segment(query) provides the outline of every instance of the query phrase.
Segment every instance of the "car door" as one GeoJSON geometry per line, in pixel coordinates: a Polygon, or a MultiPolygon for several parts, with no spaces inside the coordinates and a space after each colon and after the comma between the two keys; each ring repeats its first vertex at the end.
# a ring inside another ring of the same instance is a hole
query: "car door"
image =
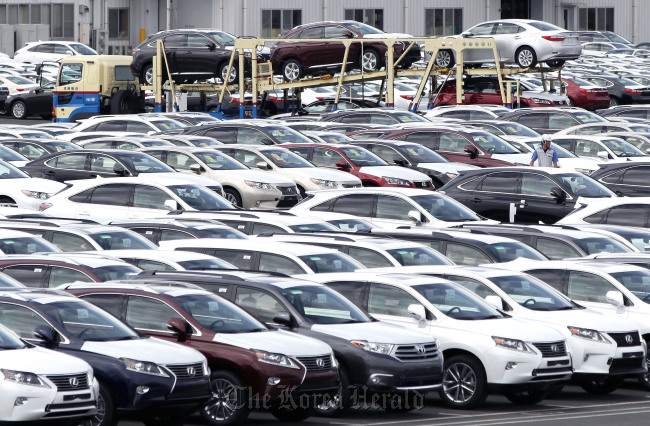
{"type": "Polygon", "coordinates": [[[541,134],[548,133],[554,133],[549,129],[548,120],[548,114],[543,112],[527,112],[518,116],[512,120],[520,124],[528,127],[532,129],[541,134]]]}
{"type": "MultiPolygon", "coordinates": [[[[611,283],[607,279],[596,274],[580,271],[569,270],[568,273],[566,295],[570,298],[589,308],[591,308],[610,315],[620,315],[627,318],[628,312],[628,308],[619,309],[615,306],[607,302],[606,294],[610,291],[619,291],[616,286],[611,283]]],[[[631,302],[624,295],[625,306],[630,306],[631,302]]]]}
{"type": "Polygon", "coordinates": [[[487,175],[471,194],[468,194],[465,201],[459,200],[477,213],[488,218],[504,222],[518,222],[517,211],[522,200],[519,196],[517,189],[519,184],[520,173],[516,172],[495,172],[487,175]]]}
{"type": "MultiPolygon", "coordinates": [[[[370,282],[368,290],[368,295],[367,310],[376,320],[384,321],[422,332],[429,332],[432,322],[428,321],[426,327],[421,327],[420,322],[411,316],[408,312],[408,306],[413,304],[422,305],[420,301],[408,292],[398,287],[381,283],[370,282]]],[[[433,319],[433,314],[427,311],[427,320],[433,319]]]]}
{"type": "Polygon", "coordinates": [[[374,207],[376,196],[373,194],[352,194],[350,195],[345,195],[340,197],[335,200],[331,208],[332,212],[348,214],[355,216],[361,217],[368,220],[372,220],[373,217],[374,207]]]}
{"type": "Polygon", "coordinates": [[[625,205],[617,206],[593,214],[584,218],[583,220],[588,223],[630,226],[648,227],[648,220],[650,212],[650,207],[646,204],[629,204],[625,205]]]}
{"type": "MultiPolygon", "coordinates": [[[[174,75],[181,73],[189,72],[193,66],[188,60],[190,53],[187,44],[187,34],[173,34],[164,38],[165,51],[170,71],[174,75]]],[[[165,67],[164,61],[162,66],[165,67]]]]}
{"type": "Polygon", "coordinates": [[[77,194],[81,197],[75,198],[71,197],[69,204],[73,218],[91,219],[102,222],[127,219],[129,215],[129,207],[134,185],[117,183],[100,185],[90,190],[83,200],[81,200],[83,193],[77,194]]]}
{"type": "Polygon", "coordinates": [[[89,178],[86,169],[88,154],[81,152],[75,153],[63,154],[45,161],[41,167],[37,169],[30,167],[28,171],[32,177],[38,177],[63,182],[70,180],[83,179],[89,178]]]}
{"type": "MultiPolygon", "coordinates": [[[[464,61],[473,63],[480,62],[494,61],[494,57],[492,53],[492,49],[468,49],[463,52],[464,61]]],[[[481,38],[492,37],[492,33],[494,28],[494,23],[485,23],[476,26],[461,34],[463,38],[481,38]]]]}
{"type": "Polygon", "coordinates": [[[547,257],[552,260],[560,260],[568,258],[578,258],[583,256],[583,254],[579,252],[569,244],[563,241],[553,238],[540,237],[535,237],[535,241],[529,244],[547,257]]]}
{"type": "MultiPolygon", "coordinates": [[[[299,61],[304,68],[308,68],[317,67],[329,64],[341,63],[343,55],[333,58],[334,52],[328,52],[329,43],[324,42],[304,42],[292,43],[294,55],[297,55],[299,61]],[[333,60],[336,62],[331,62],[333,60]]],[[[308,28],[302,31],[298,36],[299,39],[324,39],[324,26],[315,26],[317,27],[308,28]]]]}
{"type": "Polygon", "coordinates": [[[188,64],[189,72],[193,72],[199,74],[204,74],[207,76],[215,75],[216,71],[217,56],[215,52],[217,48],[216,44],[205,36],[201,34],[187,34],[187,51],[186,58],[193,63],[188,64]]]}
{"type": "MultiPolygon", "coordinates": [[[[323,37],[332,40],[326,43],[325,50],[321,52],[320,59],[323,64],[342,64],[345,51],[345,46],[340,40],[347,40],[345,33],[350,31],[344,27],[339,25],[327,25],[323,27],[324,33],[323,37]]],[[[350,46],[347,63],[349,64],[355,61],[359,54],[361,47],[359,43],[354,43],[350,46]]]]}
{"type": "Polygon", "coordinates": [[[516,24],[508,22],[497,22],[493,31],[493,35],[499,55],[499,60],[506,62],[514,62],[516,49],[523,43],[522,37],[523,38],[525,30],[524,28],[516,24]]]}
{"type": "Polygon", "coordinates": [[[619,184],[614,186],[608,185],[612,190],[617,192],[618,195],[635,196],[635,197],[646,196],[650,196],[650,166],[645,166],[641,165],[628,168],[623,175],[619,184]]]}
{"type": "Polygon", "coordinates": [[[373,215],[370,221],[381,227],[394,228],[401,225],[406,226],[413,225],[413,220],[409,218],[408,213],[411,211],[417,211],[421,215],[423,222],[426,222],[425,216],[419,207],[402,198],[390,195],[377,194],[375,210],[373,215]]]}
{"type": "Polygon", "coordinates": [[[96,282],[96,280],[83,272],[69,267],[53,265],[49,269],[49,274],[47,275],[47,279],[45,287],[54,288],[64,284],[76,282],[96,282]]]}
{"type": "Polygon", "coordinates": [[[531,223],[536,224],[540,222],[551,224],[562,218],[573,209],[567,205],[566,198],[570,197],[559,185],[548,177],[540,173],[528,172],[523,172],[521,175],[521,181],[519,192],[521,200],[516,207],[516,222],[531,223]],[[561,201],[551,195],[551,190],[558,190],[564,193],[565,200],[561,201]]]}
{"type": "Polygon", "coordinates": [[[172,196],[160,188],[149,185],[139,184],[134,186],[133,199],[132,204],[128,207],[127,219],[152,218],[166,214],[168,211],[164,205],[167,200],[173,200],[177,202],[172,196]]]}

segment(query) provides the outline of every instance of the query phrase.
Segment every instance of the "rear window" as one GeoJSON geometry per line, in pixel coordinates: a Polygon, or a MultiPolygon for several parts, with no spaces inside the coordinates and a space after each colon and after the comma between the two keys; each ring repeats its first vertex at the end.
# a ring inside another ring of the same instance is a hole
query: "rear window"
{"type": "Polygon", "coordinates": [[[537,21],[535,22],[527,22],[528,25],[537,29],[541,31],[563,31],[564,29],[560,27],[545,22],[537,21]]]}

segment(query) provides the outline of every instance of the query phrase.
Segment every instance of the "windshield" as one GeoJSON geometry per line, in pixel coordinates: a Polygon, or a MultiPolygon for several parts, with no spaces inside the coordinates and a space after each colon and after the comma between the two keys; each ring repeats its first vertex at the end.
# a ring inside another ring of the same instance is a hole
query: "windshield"
{"type": "Polygon", "coordinates": [[[383,34],[383,31],[371,26],[367,25],[363,23],[354,21],[355,22],[347,22],[342,24],[354,31],[363,35],[370,34],[383,34]]]}
{"type": "Polygon", "coordinates": [[[130,264],[125,264],[123,265],[115,265],[99,267],[93,268],[93,272],[102,282],[114,280],[126,280],[139,273],[143,270],[130,264]]]}
{"type": "Polygon", "coordinates": [[[311,224],[290,225],[289,228],[297,233],[306,232],[311,232],[326,231],[335,232],[339,230],[335,227],[327,223],[309,223],[311,224]]]}
{"type": "Polygon", "coordinates": [[[82,44],[78,44],[74,43],[76,44],[70,44],[70,47],[79,54],[82,55],[97,55],[98,53],[94,50],[87,46],[82,44]]]}
{"type": "Polygon", "coordinates": [[[481,132],[480,134],[474,133],[470,134],[473,140],[484,150],[490,153],[495,154],[518,154],[519,151],[497,136],[492,134],[488,132],[481,132]]]}
{"type": "Polygon", "coordinates": [[[603,238],[594,237],[592,238],[575,239],[576,244],[587,254],[607,253],[618,253],[631,252],[632,250],[615,240],[603,237],[603,238]]]}
{"type": "Polygon", "coordinates": [[[207,165],[210,169],[215,170],[235,170],[248,169],[247,167],[235,160],[230,157],[224,155],[214,151],[203,151],[201,152],[194,152],[193,154],[207,165]]]}
{"type": "Polygon", "coordinates": [[[172,173],[176,171],[171,167],[159,160],[145,153],[133,152],[123,153],[119,154],[119,158],[131,169],[136,171],[139,173],[172,173]]]}
{"type": "Polygon", "coordinates": [[[579,120],[583,124],[595,122],[606,122],[607,120],[595,114],[588,111],[581,111],[573,114],[575,118],[579,120]]]}
{"type": "Polygon", "coordinates": [[[306,167],[311,168],[315,166],[300,156],[284,148],[280,148],[276,149],[271,149],[260,151],[264,156],[275,164],[278,168],[304,168],[306,167]]]}
{"type": "Polygon", "coordinates": [[[323,254],[299,256],[300,259],[315,273],[347,272],[353,272],[358,269],[367,269],[362,265],[348,256],[340,253],[325,253],[323,254]]]}
{"type": "Polygon", "coordinates": [[[23,77],[6,75],[2,77],[9,81],[18,85],[22,85],[27,84],[33,85],[34,83],[28,79],[27,79],[23,77]]]}
{"type": "Polygon", "coordinates": [[[207,33],[218,43],[223,46],[233,46],[236,38],[230,34],[225,32],[219,31],[208,31],[207,33]]]}
{"type": "Polygon", "coordinates": [[[431,194],[432,195],[422,195],[410,197],[436,219],[443,221],[455,222],[472,221],[477,221],[481,220],[474,212],[456,201],[449,198],[445,198],[431,194]]]}
{"type": "Polygon", "coordinates": [[[26,161],[27,159],[13,150],[4,146],[0,145],[0,159],[4,161],[26,161]]]}
{"type": "Polygon", "coordinates": [[[604,145],[612,151],[619,157],[640,157],[647,155],[632,145],[620,139],[603,139],[602,141],[604,145]]]}
{"type": "Polygon", "coordinates": [[[61,65],[59,76],[59,85],[66,85],[74,83],[81,81],[82,77],[82,73],[83,65],[79,63],[66,63],[61,65]]]}
{"type": "Polygon", "coordinates": [[[384,166],[388,165],[385,161],[371,152],[363,148],[356,147],[354,148],[339,148],[342,153],[355,165],[359,167],[380,166],[384,166]]]}
{"type": "Polygon", "coordinates": [[[81,147],[72,143],[66,142],[60,142],[56,141],[58,142],[44,142],[44,145],[48,147],[51,151],[51,152],[72,151],[81,149],[81,147]]]}
{"type": "Polygon", "coordinates": [[[422,122],[429,122],[429,120],[425,119],[425,118],[413,113],[407,112],[399,112],[397,113],[393,113],[392,112],[391,117],[397,118],[401,123],[422,122]]]}
{"type": "Polygon", "coordinates": [[[540,134],[533,130],[523,125],[516,123],[512,122],[507,124],[497,126],[506,134],[511,135],[518,136],[535,137],[539,137],[540,134]]]}
{"type": "Polygon", "coordinates": [[[0,165],[0,179],[5,179],[26,178],[31,178],[29,176],[15,167],[8,163],[2,162],[0,165]]]}
{"type": "Polygon", "coordinates": [[[322,139],[328,143],[346,143],[353,140],[353,139],[341,133],[322,133],[318,135],[318,136],[322,139]]]}
{"type": "Polygon", "coordinates": [[[609,40],[613,42],[620,43],[628,45],[631,44],[628,40],[621,36],[615,33],[609,32],[604,33],[604,34],[609,40]]]}
{"type": "Polygon", "coordinates": [[[52,136],[44,132],[36,132],[32,133],[28,132],[21,132],[20,135],[21,138],[25,138],[46,139],[50,139],[52,136]]]}
{"type": "Polygon", "coordinates": [[[103,250],[143,249],[154,250],[159,248],[156,245],[146,238],[135,232],[129,231],[107,231],[109,232],[104,232],[89,234],[89,235],[96,243],[100,245],[103,250]]]}
{"type": "Polygon", "coordinates": [[[70,298],[73,300],[47,303],[42,303],[42,309],[48,316],[52,320],[62,327],[71,335],[84,341],[102,341],[133,340],[142,338],[133,329],[105,311],[88,302],[81,300],[77,300],[70,298]]]}
{"type": "MultiPolygon", "coordinates": [[[[269,331],[267,327],[245,311],[232,303],[211,293],[197,293],[192,294],[185,294],[173,297],[174,302],[176,303],[195,320],[204,327],[215,333],[242,333],[262,331],[269,331]]],[[[184,292],[182,289],[178,292],[184,292]]]]}
{"type": "Polygon", "coordinates": [[[161,131],[166,131],[178,129],[183,129],[183,126],[179,123],[175,121],[171,120],[153,120],[149,122],[161,131]]]}
{"type": "Polygon", "coordinates": [[[533,277],[518,275],[508,275],[510,276],[493,277],[488,279],[491,281],[520,305],[526,308],[537,311],[547,311],[566,310],[573,309],[574,305],[565,297],[551,288],[546,284],[533,277]]]}
{"type": "Polygon", "coordinates": [[[445,315],[458,320],[479,320],[503,318],[503,316],[495,309],[490,306],[480,298],[456,285],[444,283],[418,285],[413,287],[420,294],[430,303],[445,315]]]}
{"type": "Polygon", "coordinates": [[[200,210],[232,210],[235,208],[228,201],[218,196],[212,191],[207,188],[201,186],[189,184],[183,185],[172,185],[167,187],[193,209],[200,210]]]}
{"type": "Polygon", "coordinates": [[[357,307],[348,300],[335,291],[325,286],[299,286],[287,288],[281,291],[282,296],[290,303],[306,318],[316,324],[326,324],[363,323],[370,322],[370,318],[357,307]]]}
{"type": "Polygon", "coordinates": [[[650,232],[633,228],[625,227],[628,229],[622,230],[617,229],[615,232],[627,240],[635,246],[638,250],[642,252],[646,252],[650,251],[650,232]]]}
{"type": "Polygon", "coordinates": [[[547,260],[547,258],[539,252],[524,243],[518,242],[502,242],[500,243],[490,244],[483,246],[498,259],[498,262],[509,262],[519,258],[524,258],[536,260],[547,260]]]}
{"type": "Polygon", "coordinates": [[[372,229],[377,227],[377,226],[365,220],[359,219],[353,219],[349,219],[329,220],[327,221],[338,229],[335,231],[352,232],[358,232],[372,229]]]}
{"type": "Polygon", "coordinates": [[[168,146],[172,146],[174,145],[170,142],[165,140],[140,140],[139,142],[141,143],[143,147],[168,146]]]}
{"type": "Polygon", "coordinates": [[[304,135],[290,128],[286,127],[281,127],[265,127],[265,130],[279,143],[311,143],[311,140],[304,135]]]}
{"type": "Polygon", "coordinates": [[[61,251],[45,240],[39,237],[19,237],[17,238],[8,238],[0,239],[0,250],[4,254],[30,254],[40,252],[57,252],[61,251]]]}
{"type": "Polygon", "coordinates": [[[641,124],[633,124],[629,126],[632,130],[633,131],[639,133],[650,133],[650,126],[641,124]]]}
{"type": "Polygon", "coordinates": [[[185,261],[179,261],[178,264],[186,270],[204,270],[202,271],[211,270],[237,269],[235,266],[225,261],[218,258],[214,258],[212,259],[205,259],[185,261]]]}
{"type": "Polygon", "coordinates": [[[11,332],[3,326],[0,326],[0,350],[4,350],[21,349],[25,348],[26,346],[15,334],[11,332]]]}
{"type": "MultiPolygon", "coordinates": [[[[554,144],[552,147],[556,153],[558,158],[577,158],[575,155],[561,146],[554,144]]],[[[524,143],[530,146],[533,150],[541,147],[541,139],[536,141],[528,141],[524,143]]]]}
{"type": "Polygon", "coordinates": [[[434,265],[452,265],[453,263],[443,255],[431,248],[427,247],[412,247],[389,250],[386,251],[403,266],[434,265]]]}
{"type": "Polygon", "coordinates": [[[526,24],[541,31],[564,31],[564,29],[555,25],[546,22],[538,21],[527,21],[526,24]]]}
{"type": "Polygon", "coordinates": [[[636,296],[644,302],[650,304],[650,271],[633,271],[627,271],[609,274],[636,296]]]}
{"type": "Polygon", "coordinates": [[[567,174],[557,175],[558,180],[561,182],[563,187],[571,193],[579,197],[593,198],[608,197],[613,197],[616,195],[603,185],[590,178],[579,173],[567,174]]]}
{"type": "Polygon", "coordinates": [[[428,148],[421,145],[414,144],[412,145],[403,145],[396,148],[413,164],[424,163],[445,163],[449,161],[437,153],[428,148]]]}
{"type": "Polygon", "coordinates": [[[189,138],[186,140],[195,146],[200,147],[218,146],[223,144],[214,139],[210,138],[191,137],[193,138],[189,138]]]}

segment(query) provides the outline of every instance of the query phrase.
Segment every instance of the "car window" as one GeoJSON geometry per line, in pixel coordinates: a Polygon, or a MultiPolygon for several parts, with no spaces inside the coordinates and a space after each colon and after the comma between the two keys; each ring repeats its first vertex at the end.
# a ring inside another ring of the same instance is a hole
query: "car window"
{"type": "Polygon", "coordinates": [[[177,170],[190,170],[190,165],[197,164],[197,161],[188,155],[178,152],[168,151],[167,156],[167,164],[177,170]]]}
{"type": "Polygon", "coordinates": [[[83,145],[83,148],[88,149],[111,149],[113,146],[113,141],[97,141],[95,142],[90,142],[86,144],[83,145]]]}
{"type": "Polygon", "coordinates": [[[49,267],[46,265],[12,265],[1,270],[3,272],[18,281],[22,284],[28,287],[43,287],[43,279],[49,267]]]}
{"type": "Polygon", "coordinates": [[[33,160],[43,155],[48,154],[47,150],[35,144],[29,143],[24,143],[18,142],[16,151],[20,154],[31,160],[33,160]]]}
{"type": "Polygon", "coordinates": [[[118,131],[126,131],[126,121],[120,120],[116,120],[114,121],[110,121],[100,122],[95,129],[95,131],[113,132],[118,131]]]}
{"type": "Polygon", "coordinates": [[[263,233],[283,233],[285,232],[283,228],[269,224],[257,222],[252,223],[252,228],[251,235],[257,235],[263,233]]]}
{"type": "Polygon", "coordinates": [[[370,116],[370,123],[373,124],[391,125],[396,124],[400,122],[401,121],[397,119],[390,115],[378,114],[374,114],[370,116]]]}
{"type": "Polygon", "coordinates": [[[354,194],[340,197],[335,201],[332,211],[338,213],[343,213],[356,216],[371,217],[375,196],[371,194],[354,194]]]}
{"type": "Polygon", "coordinates": [[[349,33],[350,31],[340,26],[339,26],[330,25],[325,27],[324,32],[324,37],[327,38],[347,38],[345,34],[343,33],[347,32],[349,33]]]}
{"type": "Polygon", "coordinates": [[[84,170],[87,156],[87,154],[83,153],[76,154],[71,154],[61,155],[56,158],[52,164],[51,160],[46,163],[51,166],[53,165],[56,167],[61,169],[76,170],[84,170]]]}
{"type": "Polygon", "coordinates": [[[377,201],[375,217],[385,219],[408,220],[408,212],[412,210],[417,210],[417,208],[407,201],[397,197],[384,195],[378,195],[377,201]]]}
{"type": "Polygon", "coordinates": [[[483,299],[487,296],[498,296],[498,294],[487,285],[477,280],[463,276],[449,275],[450,276],[445,276],[445,278],[465,288],[483,299]]]}
{"type": "Polygon", "coordinates": [[[549,123],[548,127],[551,129],[557,129],[562,130],[573,126],[580,123],[571,116],[562,114],[558,114],[550,113],[549,116],[549,123]]]}
{"type": "MultiPolygon", "coordinates": [[[[356,114],[351,114],[341,117],[337,120],[332,121],[337,121],[341,123],[370,123],[373,116],[369,114],[358,114],[354,113],[356,114]]],[[[396,124],[396,120],[391,120],[389,124],[396,124]]],[[[385,124],[387,123],[382,123],[385,124]]]]}
{"type": "Polygon", "coordinates": [[[344,281],[337,282],[330,282],[326,285],[339,293],[358,306],[363,306],[365,303],[365,296],[364,291],[366,286],[366,282],[344,281]]]}
{"type": "Polygon", "coordinates": [[[115,167],[118,162],[112,157],[106,155],[100,154],[91,154],[90,171],[105,172],[113,172],[115,167]]]}
{"type": "Polygon", "coordinates": [[[527,274],[532,275],[537,278],[541,280],[562,293],[566,294],[563,287],[563,283],[564,271],[552,270],[540,269],[538,270],[533,270],[525,271],[527,274]]]}
{"type": "Polygon", "coordinates": [[[264,163],[268,162],[260,155],[256,153],[246,150],[236,149],[231,156],[235,158],[236,160],[253,169],[257,169],[257,163],[263,162],[264,163]]]}
{"type": "Polygon", "coordinates": [[[526,31],[521,27],[515,24],[509,23],[497,23],[494,32],[494,34],[500,35],[509,34],[514,34],[526,31]]]}
{"type": "Polygon", "coordinates": [[[369,288],[368,311],[372,314],[379,314],[406,317],[410,317],[408,310],[408,306],[412,304],[421,304],[417,299],[405,291],[399,288],[383,284],[375,283],[371,283],[369,288]]]}
{"type": "Polygon", "coordinates": [[[65,267],[56,266],[52,266],[49,277],[48,287],[56,287],[60,285],[65,284],[76,282],[94,282],[94,280],[84,273],[80,271],[73,269],[65,267]]]}
{"type": "Polygon", "coordinates": [[[209,254],[215,257],[217,257],[227,262],[232,264],[240,269],[252,269],[253,252],[249,251],[227,250],[216,249],[214,252],[210,252],[209,254]]]}
{"type": "Polygon", "coordinates": [[[368,268],[372,268],[389,267],[393,266],[392,262],[380,253],[374,250],[364,248],[356,247],[350,247],[348,251],[348,255],[356,260],[368,268]]]}
{"type": "Polygon", "coordinates": [[[52,235],[52,243],[64,252],[85,251],[96,250],[87,240],[82,237],[75,235],[61,232],[54,231],[52,235]]]}
{"type": "Polygon", "coordinates": [[[592,222],[585,218],[586,221],[590,223],[604,223],[612,225],[637,226],[646,226],[650,207],[646,205],[626,205],[622,206],[613,207],[608,211],[604,222],[592,222]]]}
{"type": "Polygon", "coordinates": [[[315,27],[313,28],[308,28],[304,30],[299,34],[298,38],[303,39],[323,38],[324,36],[324,27],[315,27]]]}
{"type": "Polygon", "coordinates": [[[106,184],[95,188],[90,197],[90,204],[99,204],[119,206],[128,206],[129,201],[129,197],[124,195],[129,195],[132,185],[116,184],[106,184]]]}
{"type": "MultiPolygon", "coordinates": [[[[440,133],[439,146],[439,151],[444,151],[456,153],[464,153],[465,145],[472,145],[466,138],[458,134],[450,133],[440,133]]],[[[416,143],[418,141],[412,140],[416,143]]],[[[408,139],[409,141],[412,139],[408,139]]]]}
{"type": "Polygon", "coordinates": [[[298,263],[285,256],[266,253],[261,253],[259,259],[259,265],[258,269],[261,271],[272,272],[278,272],[288,274],[288,275],[301,274],[306,272],[298,263]]]}
{"type": "Polygon", "coordinates": [[[173,318],[179,318],[180,316],[176,311],[164,302],[152,298],[137,296],[129,296],[127,303],[126,316],[126,323],[132,327],[138,329],[150,330],[157,331],[170,332],[167,326],[168,321],[173,318]]]}
{"type": "Polygon", "coordinates": [[[446,248],[445,256],[449,258],[453,262],[460,265],[470,265],[475,266],[490,263],[494,263],[487,256],[477,249],[466,245],[448,242],[446,248]]]}
{"type": "MultiPolygon", "coordinates": [[[[0,303],[0,323],[14,332],[22,338],[31,340],[35,339],[34,332],[37,327],[44,326],[50,327],[50,325],[45,319],[35,312],[27,307],[10,304],[0,303]]],[[[57,333],[57,341],[61,341],[60,337],[57,333]]]]}
{"type": "MultiPolygon", "coordinates": [[[[160,229],[160,236],[159,241],[166,241],[184,239],[192,239],[196,238],[191,234],[187,232],[177,230],[169,229],[160,229]]],[[[142,234],[146,236],[146,234],[142,234]]]]}
{"type": "Polygon", "coordinates": [[[557,188],[559,186],[555,182],[548,178],[539,174],[533,173],[522,173],[521,179],[521,185],[520,194],[552,198],[551,197],[550,192],[553,188],[557,188]]]}
{"type": "Polygon", "coordinates": [[[618,289],[604,278],[595,274],[578,271],[569,271],[568,288],[567,294],[569,298],[580,301],[603,303],[607,303],[606,293],[610,291],[618,291],[618,289]]]}
{"type": "Polygon", "coordinates": [[[134,263],[134,265],[144,270],[154,270],[171,271],[175,270],[175,268],[165,263],[147,259],[141,259],[134,263]]]}
{"type": "Polygon", "coordinates": [[[199,34],[187,34],[187,44],[189,48],[196,49],[203,49],[207,50],[209,45],[210,46],[214,44],[204,36],[199,34]]]}
{"type": "MultiPolygon", "coordinates": [[[[380,157],[389,164],[396,164],[394,160],[404,160],[404,157],[393,148],[381,145],[372,145],[366,148],[369,149],[375,154],[380,157]]],[[[417,151],[412,148],[410,149],[416,153],[417,156],[417,151]]]]}
{"type": "Polygon", "coordinates": [[[137,121],[130,121],[130,120],[126,122],[126,131],[130,132],[139,133],[147,133],[153,131],[152,127],[145,123],[137,121]]]}
{"type": "Polygon", "coordinates": [[[123,305],[125,297],[124,295],[116,294],[93,294],[89,295],[83,295],[78,297],[89,302],[101,308],[110,313],[118,318],[121,317],[123,305]]]}
{"type": "Polygon", "coordinates": [[[637,167],[633,167],[627,170],[623,176],[623,179],[621,183],[629,185],[650,186],[650,166],[639,166],[637,167]]]}
{"type": "Polygon", "coordinates": [[[215,127],[217,128],[212,128],[206,131],[204,135],[215,139],[225,144],[232,144],[236,143],[235,137],[237,129],[233,127],[215,127]]]}
{"type": "Polygon", "coordinates": [[[492,173],[486,176],[481,183],[480,190],[485,192],[508,193],[516,193],[517,181],[519,177],[519,173],[515,172],[500,172],[496,173],[492,173]]]}
{"type": "Polygon", "coordinates": [[[54,53],[55,49],[55,45],[50,43],[48,43],[44,44],[38,45],[27,50],[31,51],[35,51],[41,53],[54,53]]]}
{"type": "Polygon", "coordinates": [[[266,135],[258,130],[244,127],[238,129],[236,143],[239,144],[263,144],[262,140],[269,140],[270,138],[266,135]]]}
{"type": "Polygon", "coordinates": [[[577,257],[582,257],[582,254],[576,250],[567,243],[558,240],[540,237],[538,237],[535,248],[551,260],[556,260],[577,257]]]}
{"type": "MultiPolygon", "coordinates": [[[[186,35],[184,34],[176,34],[165,37],[164,40],[165,49],[172,48],[178,48],[185,47],[186,45],[186,35]]],[[[154,46],[155,48],[155,44],[154,42],[154,46]]]]}
{"type": "Polygon", "coordinates": [[[172,196],[160,189],[149,185],[135,185],[133,201],[133,207],[139,208],[158,209],[164,209],[164,204],[166,200],[173,199],[172,196]]]}
{"type": "Polygon", "coordinates": [[[314,165],[324,167],[336,167],[336,163],[340,161],[346,161],[344,157],[334,149],[315,147],[313,150],[312,159],[311,161],[314,165]]]}
{"type": "Polygon", "coordinates": [[[467,31],[474,35],[488,35],[492,33],[492,30],[494,26],[494,23],[488,23],[484,24],[478,25],[467,31]]]}
{"type": "Polygon", "coordinates": [[[235,303],[247,311],[256,316],[264,322],[271,323],[277,313],[285,313],[287,311],[277,298],[266,292],[241,286],[237,288],[235,299],[235,303]]]}

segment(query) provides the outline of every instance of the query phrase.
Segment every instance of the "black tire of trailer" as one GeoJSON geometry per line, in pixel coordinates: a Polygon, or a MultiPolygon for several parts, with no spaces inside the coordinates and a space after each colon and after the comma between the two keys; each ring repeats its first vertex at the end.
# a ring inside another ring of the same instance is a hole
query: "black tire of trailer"
{"type": "Polygon", "coordinates": [[[137,108],[136,101],[131,91],[125,90],[119,90],[113,95],[111,99],[110,106],[111,114],[131,114],[137,112],[137,108]]]}

